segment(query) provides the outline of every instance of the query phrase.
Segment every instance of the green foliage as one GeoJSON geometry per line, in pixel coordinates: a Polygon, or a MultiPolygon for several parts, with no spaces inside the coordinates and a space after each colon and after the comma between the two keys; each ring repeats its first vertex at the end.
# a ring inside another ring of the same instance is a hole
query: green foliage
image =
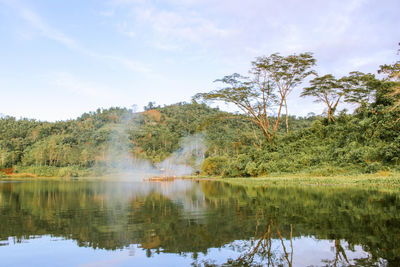
{"type": "Polygon", "coordinates": [[[324,120],[317,120],[313,122],[311,127],[296,131],[286,135],[279,135],[273,143],[265,143],[259,149],[248,145],[246,150],[242,148],[242,152],[231,158],[225,173],[226,176],[237,177],[264,175],[272,173],[283,173],[310,172],[311,174],[328,176],[348,172],[372,173],[378,171],[398,168],[400,162],[399,158],[400,152],[400,122],[395,120],[396,113],[368,112],[354,115],[341,114],[334,123],[327,124],[324,120]]]}
{"type": "Polygon", "coordinates": [[[93,174],[93,171],[89,169],[84,168],[77,166],[62,167],[48,166],[29,166],[25,167],[21,166],[17,166],[15,170],[15,173],[20,173],[25,174],[23,173],[38,175],[36,176],[43,177],[74,177],[87,176],[93,174]]]}
{"type": "Polygon", "coordinates": [[[229,159],[227,157],[221,156],[213,156],[215,157],[210,157],[205,159],[201,167],[201,170],[202,174],[209,175],[219,175],[223,174],[224,170],[225,169],[229,159]]]}

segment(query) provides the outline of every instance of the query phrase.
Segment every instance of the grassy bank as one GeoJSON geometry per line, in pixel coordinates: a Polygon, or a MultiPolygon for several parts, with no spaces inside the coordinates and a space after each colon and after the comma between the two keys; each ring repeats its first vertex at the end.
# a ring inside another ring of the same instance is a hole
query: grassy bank
{"type": "Polygon", "coordinates": [[[4,177],[15,178],[20,178],[24,177],[28,178],[39,177],[58,177],[62,178],[75,177],[102,176],[100,175],[105,171],[99,168],[84,168],[77,166],[58,167],[50,166],[16,166],[10,170],[6,173],[0,171],[0,178],[6,178],[4,177]]]}
{"type": "MultiPolygon", "coordinates": [[[[228,178],[215,178],[209,177],[210,180],[227,182],[234,185],[251,186],[261,186],[265,187],[274,186],[345,186],[354,186],[395,190],[400,190],[400,173],[398,172],[381,171],[373,174],[336,175],[334,176],[315,176],[308,174],[294,174],[272,175],[265,177],[228,178]]],[[[205,179],[204,177],[199,179],[205,179]]]]}

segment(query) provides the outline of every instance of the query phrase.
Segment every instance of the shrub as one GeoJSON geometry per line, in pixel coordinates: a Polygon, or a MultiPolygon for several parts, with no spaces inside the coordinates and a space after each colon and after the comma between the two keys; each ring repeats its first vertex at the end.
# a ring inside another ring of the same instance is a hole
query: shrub
{"type": "Polygon", "coordinates": [[[365,168],[365,172],[368,173],[375,173],[380,170],[384,168],[383,167],[379,162],[374,162],[367,164],[367,166],[365,168]]]}
{"type": "Polygon", "coordinates": [[[228,162],[228,158],[227,158],[223,156],[214,156],[216,157],[212,157],[205,159],[201,167],[201,170],[202,174],[209,175],[222,175],[224,170],[224,168],[226,168],[228,162]]]}
{"type": "Polygon", "coordinates": [[[248,162],[246,165],[245,170],[248,175],[253,176],[257,176],[257,166],[255,162],[248,162]]]}

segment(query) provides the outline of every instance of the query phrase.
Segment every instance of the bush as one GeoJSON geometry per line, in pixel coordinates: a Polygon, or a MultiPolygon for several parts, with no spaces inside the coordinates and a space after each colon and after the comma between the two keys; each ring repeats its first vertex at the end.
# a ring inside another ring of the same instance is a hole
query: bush
{"type": "Polygon", "coordinates": [[[223,156],[216,156],[214,157],[206,158],[203,163],[201,167],[201,173],[207,175],[222,175],[224,171],[224,168],[226,168],[228,163],[228,158],[227,158],[223,156]]]}
{"type": "Polygon", "coordinates": [[[264,162],[262,162],[262,163],[258,165],[257,170],[257,175],[267,175],[269,173],[268,168],[268,164],[264,162]]]}
{"type": "Polygon", "coordinates": [[[332,176],[341,174],[346,173],[346,170],[343,168],[332,166],[325,164],[324,164],[317,166],[313,167],[310,171],[310,174],[314,176],[332,176]]]}
{"type": "Polygon", "coordinates": [[[376,173],[378,171],[383,169],[383,166],[378,162],[372,162],[374,163],[369,163],[365,168],[365,172],[368,173],[376,173]]]}
{"type": "Polygon", "coordinates": [[[257,176],[257,166],[255,162],[248,162],[246,165],[245,170],[248,175],[253,176],[257,176]]]}

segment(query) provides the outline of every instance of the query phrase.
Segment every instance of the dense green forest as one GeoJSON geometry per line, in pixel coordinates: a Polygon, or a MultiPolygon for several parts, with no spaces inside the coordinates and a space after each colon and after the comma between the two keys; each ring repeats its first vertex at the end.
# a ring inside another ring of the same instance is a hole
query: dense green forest
{"type": "MultiPolygon", "coordinates": [[[[373,173],[382,170],[396,170],[400,168],[399,63],[381,66],[379,71],[384,77],[379,79],[374,75],[355,72],[338,79],[331,75],[317,76],[310,81],[310,86],[303,88],[302,96],[314,97],[318,101],[327,104],[327,115],[300,117],[288,116],[286,100],[288,94],[308,76],[317,74],[311,69],[315,62],[310,53],[285,57],[275,54],[257,59],[253,64],[252,74],[254,79],[234,74],[217,81],[229,86],[211,92],[196,95],[191,103],[180,103],[161,107],[152,102],[140,113],[124,108],[99,109],[94,112],[86,113],[74,120],[47,122],[3,116],[0,120],[0,176],[11,173],[29,173],[41,176],[74,176],[101,175],[117,168],[118,157],[129,155],[133,160],[142,159],[148,160],[154,167],[180,148],[185,137],[201,134],[203,146],[201,150],[203,161],[201,166],[189,161],[197,173],[234,177],[241,176],[257,176],[279,173],[309,172],[320,175],[361,172],[373,173]],[[201,101],[220,100],[235,104],[245,112],[239,113],[224,112],[201,101]],[[342,101],[352,103],[358,106],[351,115],[345,111],[335,112],[342,101]]],[[[198,150],[193,156],[198,156],[198,150]]]]}

